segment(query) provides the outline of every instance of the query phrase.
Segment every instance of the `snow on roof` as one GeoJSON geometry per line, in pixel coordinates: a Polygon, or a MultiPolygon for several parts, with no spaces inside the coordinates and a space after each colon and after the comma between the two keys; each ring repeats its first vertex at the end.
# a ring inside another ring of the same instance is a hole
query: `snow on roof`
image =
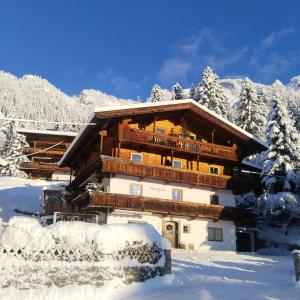
{"type": "Polygon", "coordinates": [[[143,108],[161,106],[174,105],[178,105],[188,103],[190,103],[196,106],[220,120],[237,130],[265,147],[269,148],[268,144],[262,141],[250,133],[239,127],[238,126],[219,115],[192,99],[185,99],[183,100],[175,100],[169,101],[155,102],[151,102],[126,105],[110,107],[100,107],[95,109],[95,113],[120,110],[120,109],[125,110],[133,109],[138,108],[143,108]]]}
{"type": "Polygon", "coordinates": [[[45,130],[31,129],[17,128],[17,132],[20,133],[26,133],[41,134],[50,135],[67,136],[73,136],[73,137],[77,136],[78,133],[77,132],[65,131],[49,130],[45,130]]]}

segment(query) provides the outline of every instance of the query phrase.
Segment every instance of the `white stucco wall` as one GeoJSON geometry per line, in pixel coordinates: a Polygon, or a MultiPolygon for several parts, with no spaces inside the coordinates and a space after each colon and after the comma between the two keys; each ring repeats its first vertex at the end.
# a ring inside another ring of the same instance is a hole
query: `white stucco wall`
{"type": "Polygon", "coordinates": [[[146,222],[150,224],[161,234],[163,234],[163,222],[168,221],[178,222],[178,240],[180,244],[185,244],[187,249],[190,243],[195,250],[217,250],[236,251],[236,229],[234,223],[229,221],[221,221],[215,222],[204,219],[192,219],[181,217],[161,217],[163,216],[149,213],[131,212],[119,210],[116,210],[107,216],[107,224],[125,224],[129,222],[146,222]],[[208,241],[208,227],[223,228],[223,242],[216,242],[208,241]],[[186,225],[190,226],[190,233],[183,233],[183,226],[186,225]]]}
{"type": "Polygon", "coordinates": [[[156,180],[146,179],[142,180],[138,177],[129,176],[121,175],[117,175],[109,179],[104,177],[102,184],[106,187],[104,191],[112,193],[129,194],[130,192],[130,184],[138,184],[142,185],[142,195],[144,196],[161,198],[166,199],[172,199],[172,189],[174,188],[183,189],[183,201],[196,202],[201,203],[210,204],[210,195],[215,194],[219,195],[219,204],[221,205],[235,207],[235,200],[234,196],[230,190],[215,190],[211,188],[203,187],[193,187],[189,185],[177,183],[167,183],[161,180],[156,180]]]}

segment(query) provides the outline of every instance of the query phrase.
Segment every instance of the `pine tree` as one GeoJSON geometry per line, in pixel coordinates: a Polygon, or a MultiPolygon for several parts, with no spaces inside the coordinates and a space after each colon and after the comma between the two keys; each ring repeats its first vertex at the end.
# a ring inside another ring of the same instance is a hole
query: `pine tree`
{"type": "MultiPolygon", "coordinates": [[[[1,150],[1,157],[5,160],[7,164],[1,171],[1,175],[11,176],[24,177],[27,175],[23,172],[18,169],[19,164],[24,161],[28,161],[27,157],[23,153],[23,147],[28,145],[25,136],[17,133],[16,130],[16,125],[14,121],[8,121],[4,131],[6,135],[5,138],[5,142],[1,150]]],[[[9,117],[15,117],[13,112],[9,117]]]]}
{"type": "Polygon", "coordinates": [[[178,82],[172,87],[173,95],[173,96],[175,100],[179,100],[184,99],[183,90],[179,83],[178,82]]]}
{"type": "Polygon", "coordinates": [[[225,96],[223,87],[220,84],[218,76],[214,73],[210,67],[207,67],[203,73],[203,78],[198,88],[199,98],[198,102],[213,111],[225,118],[230,119],[229,110],[230,112],[230,106],[225,96]]]}
{"type": "Polygon", "coordinates": [[[199,98],[198,97],[198,93],[197,88],[193,83],[189,91],[189,94],[190,98],[198,102],[199,98]]]}
{"type": "Polygon", "coordinates": [[[151,95],[149,99],[150,102],[156,102],[163,101],[162,90],[160,86],[156,84],[152,87],[151,95]]]}
{"type": "Polygon", "coordinates": [[[266,121],[263,113],[264,109],[262,104],[263,94],[259,97],[255,90],[252,82],[247,78],[244,82],[240,96],[238,109],[237,110],[237,125],[249,132],[260,137],[264,126],[266,121]]]}
{"type": "Polygon", "coordinates": [[[293,123],[290,119],[282,99],[278,93],[274,93],[268,117],[267,132],[267,138],[269,145],[269,150],[266,152],[264,164],[261,176],[262,182],[268,191],[272,193],[283,191],[294,191],[296,187],[296,176],[294,172],[294,169],[300,161],[298,143],[298,135],[293,123]]]}

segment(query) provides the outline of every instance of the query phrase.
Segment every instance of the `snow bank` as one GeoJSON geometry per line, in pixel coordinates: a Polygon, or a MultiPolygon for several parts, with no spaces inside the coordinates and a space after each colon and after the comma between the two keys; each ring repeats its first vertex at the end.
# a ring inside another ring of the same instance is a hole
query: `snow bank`
{"type": "Polygon", "coordinates": [[[60,222],[45,228],[35,219],[27,217],[13,217],[6,223],[0,223],[0,288],[11,286],[19,289],[38,288],[49,286],[65,287],[73,284],[84,285],[101,286],[117,278],[125,283],[140,282],[158,276],[169,274],[171,270],[170,243],[166,240],[149,224],[102,225],[80,222],[60,222]]]}
{"type": "Polygon", "coordinates": [[[0,246],[13,249],[19,248],[28,251],[46,250],[54,247],[58,244],[70,249],[85,249],[92,246],[94,251],[98,251],[102,253],[110,253],[122,250],[129,245],[132,245],[138,242],[151,245],[154,243],[163,250],[170,250],[170,243],[165,239],[149,224],[132,224],[102,225],[80,222],[59,222],[48,227],[44,227],[35,219],[27,217],[12,217],[4,228],[0,237],[0,246]]]}

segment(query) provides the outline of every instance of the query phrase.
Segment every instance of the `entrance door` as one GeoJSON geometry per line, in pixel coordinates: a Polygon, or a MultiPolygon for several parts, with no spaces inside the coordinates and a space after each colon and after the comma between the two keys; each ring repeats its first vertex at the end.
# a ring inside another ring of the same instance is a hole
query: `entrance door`
{"type": "Polygon", "coordinates": [[[164,222],[163,235],[163,236],[169,240],[172,246],[172,247],[177,248],[178,246],[178,225],[176,222],[170,221],[166,221],[168,222],[164,222]]]}

